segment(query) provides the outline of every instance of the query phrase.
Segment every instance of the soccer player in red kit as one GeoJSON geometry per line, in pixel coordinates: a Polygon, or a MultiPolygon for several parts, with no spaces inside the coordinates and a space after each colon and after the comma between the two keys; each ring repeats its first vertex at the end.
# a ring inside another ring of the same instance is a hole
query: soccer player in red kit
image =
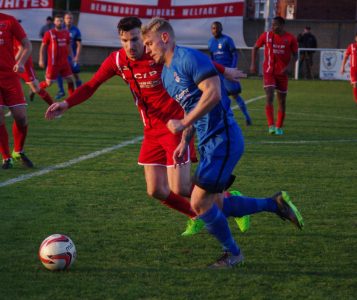
{"type": "Polygon", "coordinates": [[[284,28],[285,20],[281,17],[274,17],[272,24],[272,31],[264,32],[257,40],[252,50],[252,54],[250,70],[252,73],[256,73],[256,55],[259,48],[265,46],[264,54],[263,75],[264,87],[266,94],[266,105],[265,110],[270,134],[282,135],[284,133],[282,129],[285,117],[286,105],[286,98],[288,87],[288,78],[287,71],[292,55],[295,61],[297,58],[298,44],[295,36],[285,31],[284,28]],[[274,125],[274,105],[273,107],[274,94],[275,88],[277,91],[278,108],[277,121],[274,125]]]}
{"type": "MultiPolygon", "coordinates": [[[[68,109],[90,98],[100,85],[113,76],[120,76],[129,86],[144,124],[144,136],[137,164],[143,165],[144,169],[148,195],[159,200],[165,205],[174,209],[186,215],[192,219],[196,218],[196,214],[191,208],[190,202],[184,197],[189,197],[191,193],[190,164],[190,157],[196,160],[196,155],[192,155],[195,147],[189,147],[189,153],[180,153],[178,161],[174,161],[173,155],[176,148],[181,143],[181,134],[172,134],[165,125],[173,117],[182,118],[184,113],[179,104],[169,96],[163,87],[161,79],[162,65],[157,63],[146,53],[140,34],[141,22],[137,17],[127,17],[120,20],[118,27],[119,36],[123,48],[110,54],[92,78],[86,83],[80,87],[68,98],[61,102],[57,102],[50,106],[46,113],[46,118],[51,119],[63,113],[68,109]],[[180,164],[175,167],[176,162],[180,164]]],[[[199,231],[205,224],[193,221],[192,227],[196,227],[195,232],[199,231]]],[[[187,136],[186,143],[190,143],[191,139],[186,131],[187,136]]]]}
{"type": "Polygon", "coordinates": [[[63,29],[63,23],[64,21],[62,16],[58,15],[54,17],[54,22],[55,28],[52,29],[46,32],[43,38],[40,49],[39,58],[39,66],[44,69],[45,65],[44,59],[46,48],[47,50],[47,59],[46,80],[40,83],[40,87],[44,89],[52,84],[57,78],[60,75],[67,80],[69,94],[72,94],[74,90],[74,77],[68,60],[68,56],[73,56],[72,49],[70,45],[70,36],[69,32],[65,29],[63,29]]]}
{"type": "Polygon", "coordinates": [[[3,159],[2,168],[8,169],[13,167],[13,159],[22,161],[25,166],[29,167],[33,167],[32,163],[24,153],[24,146],[27,134],[28,126],[28,122],[26,108],[26,103],[18,74],[24,72],[24,66],[32,51],[32,46],[19,22],[14,17],[0,13],[0,151],[3,159]],[[4,115],[4,108],[9,108],[14,119],[12,130],[14,139],[14,151],[10,154],[8,134],[5,124],[4,115]],[[22,44],[23,50],[16,61],[15,59],[13,43],[14,39],[18,40],[22,44]]]}
{"type": "MultiPolygon", "coordinates": [[[[34,70],[32,57],[30,56],[26,62],[24,67],[25,69],[24,73],[19,73],[19,75],[30,88],[33,95],[36,93],[49,105],[50,105],[54,102],[50,95],[43,89],[39,87],[39,82],[36,76],[35,70],[34,70]]],[[[14,49],[15,59],[20,56],[23,49],[20,43],[15,39],[14,40],[14,49]]],[[[31,95],[30,98],[31,100],[31,95]]]]}
{"type": "Polygon", "coordinates": [[[353,90],[354,98],[356,105],[357,103],[357,32],[355,35],[355,42],[350,44],[347,48],[346,52],[345,52],[340,71],[342,75],[345,71],[345,65],[347,61],[348,57],[350,57],[350,79],[353,90]]]}

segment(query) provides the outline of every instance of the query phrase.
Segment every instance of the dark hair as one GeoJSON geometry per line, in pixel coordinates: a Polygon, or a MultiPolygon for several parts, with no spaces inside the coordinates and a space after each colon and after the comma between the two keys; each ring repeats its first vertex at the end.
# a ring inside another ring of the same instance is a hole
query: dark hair
{"type": "Polygon", "coordinates": [[[119,20],[117,27],[118,31],[118,32],[123,31],[129,31],[135,28],[139,28],[140,29],[142,24],[141,20],[139,18],[131,16],[132,17],[125,17],[119,20]]]}
{"type": "Polygon", "coordinates": [[[307,30],[311,30],[311,27],[310,26],[306,26],[305,29],[307,30]]]}
{"type": "Polygon", "coordinates": [[[285,19],[284,18],[280,16],[277,16],[272,19],[276,21],[281,25],[284,25],[285,23],[285,19]]]}
{"type": "Polygon", "coordinates": [[[211,24],[214,25],[215,25],[222,30],[223,28],[222,23],[218,21],[215,21],[211,24]]]}
{"type": "Polygon", "coordinates": [[[54,16],[54,19],[59,18],[63,18],[63,15],[58,14],[54,16]]]}
{"type": "Polygon", "coordinates": [[[45,19],[48,21],[53,21],[53,18],[50,16],[49,16],[45,19]]]}

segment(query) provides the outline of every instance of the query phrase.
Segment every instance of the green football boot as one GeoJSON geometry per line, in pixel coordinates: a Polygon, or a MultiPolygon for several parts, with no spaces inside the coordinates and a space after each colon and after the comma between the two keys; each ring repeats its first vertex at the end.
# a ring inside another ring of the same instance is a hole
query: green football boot
{"type": "Polygon", "coordinates": [[[296,207],[292,202],[287,192],[283,191],[281,191],[274,195],[272,198],[276,201],[278,208],[277,214],[284,220],[290,220],[295,226],[301,230],[303,229],[304,223],[303,218],[299,211],[296,207]]]}
{"type": "Polygon", "coordinates": [[[194,235],[198,233],[205,227],[205,223],[202,219],[198,218],[194,218],[196,219],[189,219],[187,223],[186,230],[180,235],[185,236],[189,236],[194,235]]]}
{"type": "Polygon", "coordinates": [[[284,133],[283,129],[282,128],[278,128],[278,126],[275,130],[275,135],[283,135],[284,133]]]}
{"type": "Polygon", "coordinates": [[[276,133],[276,129],[274,125],[268,127],[268,132],[270,135],[274,135],[276,133]]]}
{"type": "MultiPolygon", "coordinates": [[[[239,217],[234,218],[234,219],[237,224],[237,225],[241,232],[246,232],[250,227],[250,215],[245,215],[247,216],[239,217]]],[[[234,196],[242,196],[242,194],[240,191],[236,190],[233,190],[229,192],[229,193],[234,196]]]]}
{"type": "Polygon", "coordinates": [[[31,160],[26,156],[24,152],[17,152],[13,151],[12,154],[12,156],[13,160],[17,161],[21,161],[23,165],[29,168],[33,168],[34,166],[31,160]]]}

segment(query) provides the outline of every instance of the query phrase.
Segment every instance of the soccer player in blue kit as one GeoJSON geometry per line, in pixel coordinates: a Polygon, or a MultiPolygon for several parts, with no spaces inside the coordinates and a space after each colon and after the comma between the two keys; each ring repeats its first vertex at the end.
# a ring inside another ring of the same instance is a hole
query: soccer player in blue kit
{"type": "MultiPolygon", "coordinates": [[[[223,29],[222,24],[217,21],[212,23],[211,28],[212,36],[208,43],[208,47],[211,55],[211,59],[216,62],[226,67],[237,68],[238,56],[237,51],[234,42],[232,38],[222,33],[223,29]]],[[[247,109],[246,105],[240,94],[242,91],[241,86],[239,82],[234,82],[224,79],[223,78],[223,83],[229,96],[232,96],[236,101],[245,118],[246,124],[248,126],[252,125],[252,121],[247,109]]]]}
{"type": "MultiPolygon", "coordinates": [[[[147,51],[155,62],[164,64],[162,75],[163,84],[170,96],[180,103],[185,111],[185,117],[180,120],[171,119],[167,122],[167,126],[172,133],[179,133],[192,124],[195,128],[198,141],[197,148],[200,154],[200,161],[193,179],[194,186],[191,196],[191,205],[193,209],[204,222],[209,233],[213,235],[222,245],[224,253],[217,261],[210,265],[211,268],[227,268],[232,267],[242,262],[244,258],[242,252],[232,236],[226,217],[233,216],[242,216],[263,211],[272,212],[284,219],[290,220],[295,226],[302,229],[303,221],[299,212],[292,203],[286,192],[280,192],[271,197],[262,199],[228,195],[223,204],[223,192],[232,182],[232,172],[244,151],[244,141],[239,127],[235,121],[230,106],[230,101],[221,83],[221,79],[209,58],[197,50],[176,46],[174,31],[168,21],[160,18],[154,18],[146,25],[142,27],[143,40],[147,51]]],[[[179,145],[174,153],[174,159],[178,161],[185,150],[186,142],[179,145]]]]}
{"type": "MultiPolygon", "coordinates": [[[[69,30],[71,41],[71,45],[73,53],[73,58],[69,56],[69,60],[72,70],[73,74],[75,78],[76,88],[82,85],[82,81],[80,79],[79,74],[80,72],[79,59],[81,52],[82,46],[81,37],[81,33],[77,26],[73,26],[73,16],[71,12],[67,12],[64,16],[64,23],[65,29],[69,30]]],[[[63,84],[63,80],[60,75],[57,80],[59,91],[55,97],[56,101],[65,96],[63,84]]]]}

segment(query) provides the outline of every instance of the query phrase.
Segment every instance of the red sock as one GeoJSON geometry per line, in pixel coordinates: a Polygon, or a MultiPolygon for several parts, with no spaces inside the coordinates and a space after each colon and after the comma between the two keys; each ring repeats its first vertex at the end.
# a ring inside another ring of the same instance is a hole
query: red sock
{"type": "Polygon", "coordinates": [[[357,104],[357,87],[353,87],[353,92],[355,101],[357,104]]]}
{"type": "Polygon", "coordinates": [[[277,119],[276,127],[279,128],[281,128],[283,125],[285,117],[285,112],[278,110],[277,119]]]}
{"type": "Polygon", "coordinates": [[[53,104],[54,102],[54,101],[50,95],[43,89],[42,90],[41,88],[37,94],[49,105],[53,104]]]}
{"type": "Polygon", "coordinates": [[[39,85],[41,89],[46,89],[48,87],[48,83],[47,85],[46,81],[42,81],[42,83],[41,81],[39,85]]]}
{"type": "Polygon", "coordinates": [[[1,125],[0,126],[0,151],[2,155],[2,158],[5,159],[11,158],[9,147],[8,134],[6,129],[5,124],[1,125]]]}
{"type": "Polygon", "coordinates": [[[23,150],[27,134],[28,126],[29,125],[24,126],[20,126],[14,121],[12,129],[13,133],[14,141],[14,151],[17,152],[22,152],[23,150]]]}
{"type": "Polygon", "coordinates": [[[266,116],[267,118],[268,126],[273,126],[274,124],[274,108],[273,104],[266,104],[265,109],[266,116]]]}
{"type": "Polygon", "coordinates": [[[68,89],[69,95],[72,95],[74,91],[74,84],[72,82],[68,82],[68,89]]]}
{"type": "Polygon", "coordinates": [[[161,203],[184,214],[190,217],[191,218],[193,218],[197,216],[195,212],[192,209],[189,201],[185,198],[172,192],[171,191],[169,195],[165,200],[161,201],[161,203]]]}

